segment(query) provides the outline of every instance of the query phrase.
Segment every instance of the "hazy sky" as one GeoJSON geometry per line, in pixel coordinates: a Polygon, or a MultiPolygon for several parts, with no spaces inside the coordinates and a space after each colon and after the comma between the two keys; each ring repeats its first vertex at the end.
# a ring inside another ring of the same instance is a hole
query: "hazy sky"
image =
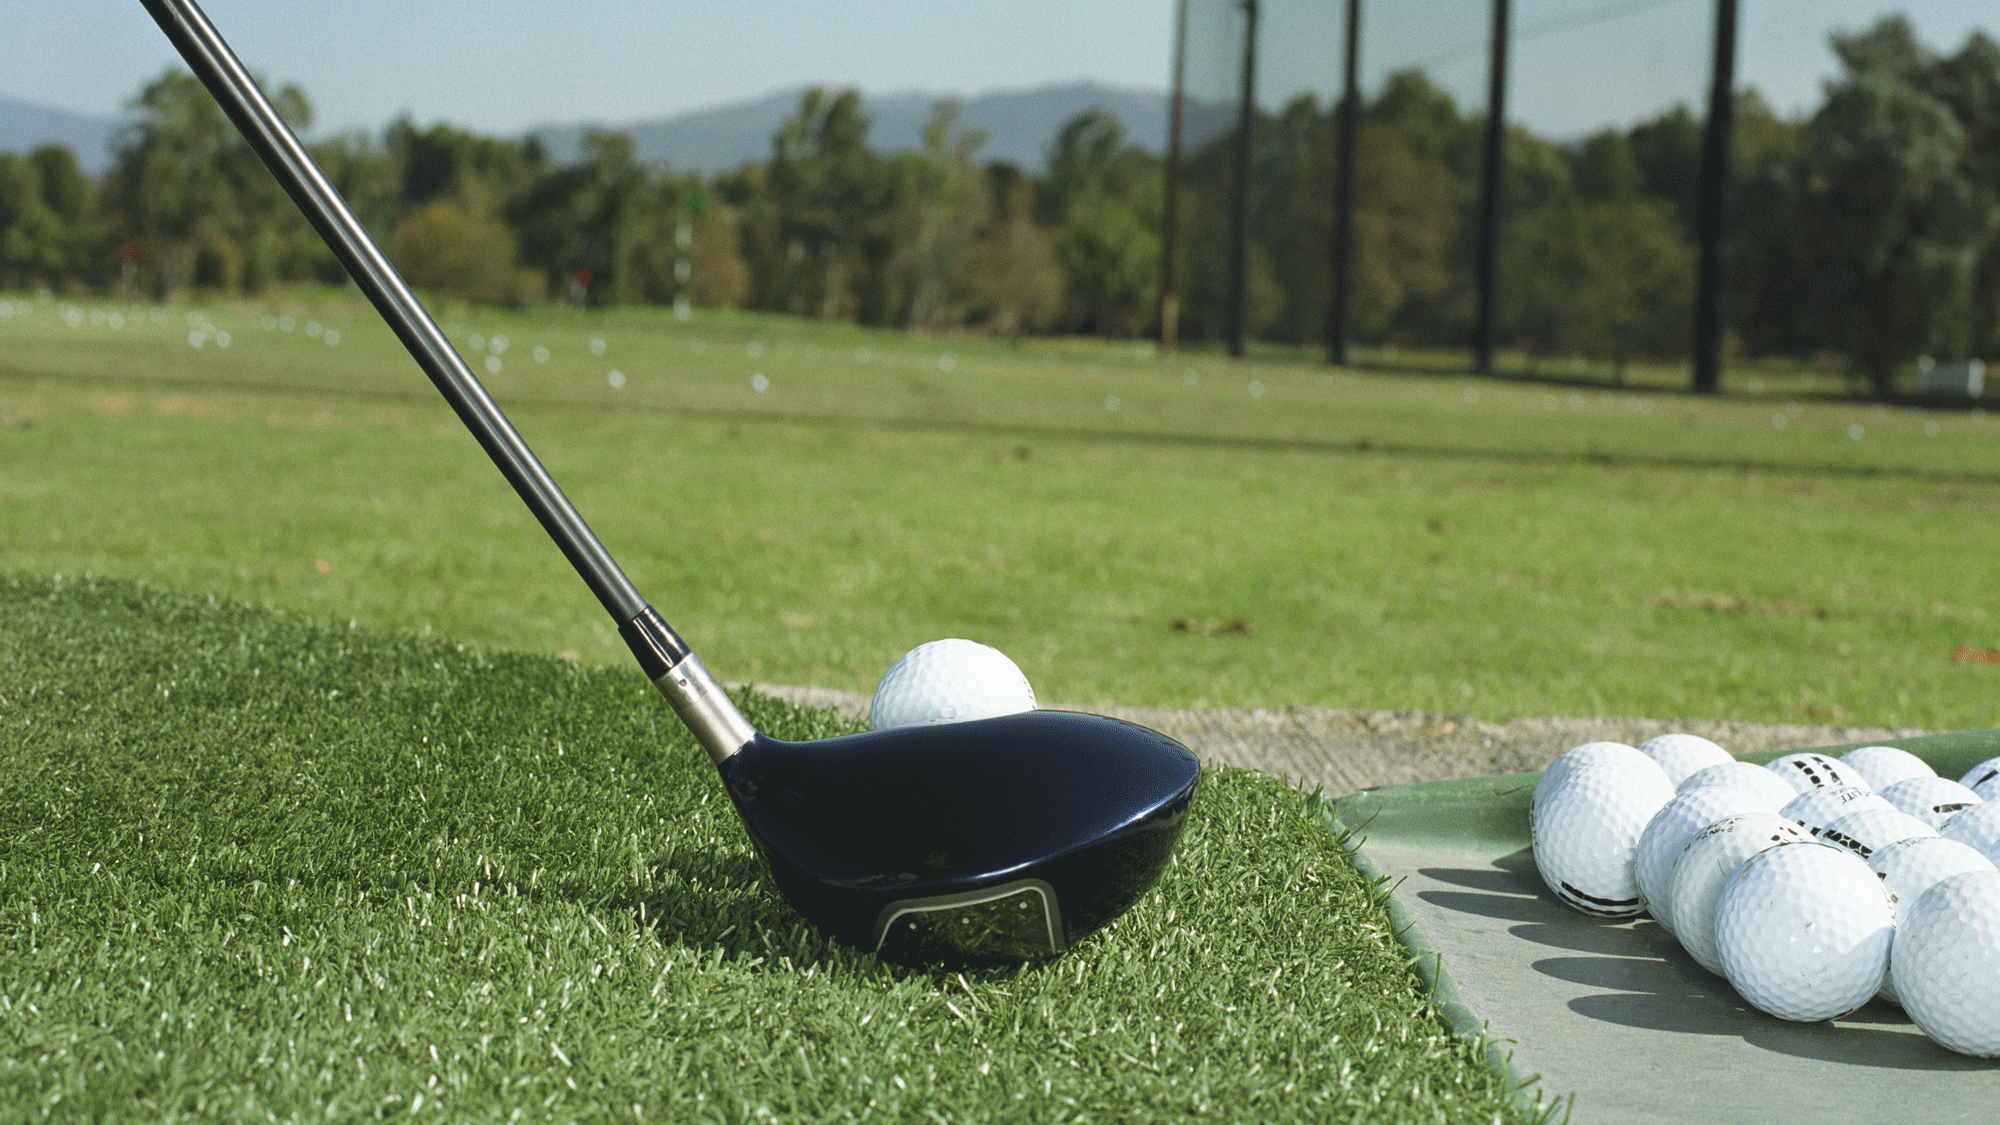
{"type": "MultiPolygon", "coordinates": [[[[378,129],[399,113],[502,135],[540,124],[578,121],[631,122],[744,100],[809,83],[853,85],[872,93],[920,91],[966,95],[1084,79],[1118,87],[1164,89],[1169,76],[1174,0],[757,0],[734,4],[677,0],[594,0],[589,4],[486,0],[206,0],[205,9],[253,71],[304,87],[316,107],[318,130],[378,129]]],[[[1713,0],[1515,0],[1509,116],[1548,136],[1569,137],[1648,116],[1680,100],[1699,107],[1707,81],[1713,0]]],[[[174,59],[137,0],[4,0],[0,39],[0,93],[58,108],[110,115],[174,59]]],[[[1743,0],[1738,76],[1783,112],[1809,109],[1836,67],[1825,45],[1830,29],[1859,30],[1888,12],[1905,11],[1928,46],[1953,52],[1976,27],[2000,38],[2000,7],[1991,0],[1743,0]]],[[[1469,108],[1484,102],[1486,0],[1375,0],[1364,9],[1363,68],[1371,87],[1389,70],[1422,63],[1469,108]]],[[[1343,0],[1263,0],[1259,100],[1278,103],[1291,91],[1337,86],[1343,0]]],[[[1214,50],[1191,62],[1191,82],[1226,84],[1231,60],[1214,50]]]]}

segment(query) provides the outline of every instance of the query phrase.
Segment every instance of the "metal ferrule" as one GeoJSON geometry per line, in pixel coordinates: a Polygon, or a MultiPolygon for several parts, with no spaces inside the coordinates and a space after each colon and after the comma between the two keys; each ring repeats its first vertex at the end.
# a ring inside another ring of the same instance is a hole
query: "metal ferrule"
{"type": "Polygon", "coordinates": [[[756,736],[756,731],[738,711],[719,684],[695,654],[691,653],[654,681],[668,699],[683,722],[719,764],[726,761],[756,736]]]}

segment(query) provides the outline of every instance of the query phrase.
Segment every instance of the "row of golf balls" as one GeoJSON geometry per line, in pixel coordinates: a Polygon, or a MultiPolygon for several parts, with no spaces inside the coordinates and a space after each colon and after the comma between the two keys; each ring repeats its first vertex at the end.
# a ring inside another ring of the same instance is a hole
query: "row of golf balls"
{"type": "Polygon", "coordinates": [[[1635,746],[1598,741],[1567,750],[1537,780],[1530,811],[1534,858],[1544,881],[1565,905],[1594,916],[1625,919],[1647,911],[1706,970],[1726,977],[1748,1004],[1782,1019],[1810,1022],[1845,1016],[1877,996],[1901,1006],[1924,1033],[1955,1052],[2000,1057],[2000,803],[2000,758],[1981,763],[1957,782],[1940,777],[1920,758],[1892,746],[1866,746],[1836,758],[1809,752],[1790,754],[1759,768],[1696,736],[1672,733],[1635,746]]]}

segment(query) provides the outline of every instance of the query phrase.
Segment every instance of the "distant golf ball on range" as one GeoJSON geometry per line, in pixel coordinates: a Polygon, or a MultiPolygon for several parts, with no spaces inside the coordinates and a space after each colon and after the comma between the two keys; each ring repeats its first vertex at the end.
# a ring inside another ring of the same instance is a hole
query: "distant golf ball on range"
{"type": "Polygon", "coordinates": [[[906,653],[883,675],[871,703],[869,724],[875,730],[977,720],[1036,710],[1034,690],[1016,664],[995,648],[969,640],[952,638],[929,642],[906,653]]]}

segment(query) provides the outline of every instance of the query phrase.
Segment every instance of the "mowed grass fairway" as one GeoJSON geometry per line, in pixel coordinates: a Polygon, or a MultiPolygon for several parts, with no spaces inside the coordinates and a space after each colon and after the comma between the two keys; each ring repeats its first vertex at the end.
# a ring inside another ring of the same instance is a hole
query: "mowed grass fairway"
{"type": "MultiPolygon", "coordinates": [[[[1052,963],[964,973],[906,970],[827,944],[776,899],[707,759],[638,673],[330,624],[110,581],[0,579],[0,1116],[9,1120],[312,1121],[387,1116],[496,1121],[1494,1121],[1523,1119],[1474,1047],[1451,1037],[1390,933],[1377,896],[1346,861],[1314,800],[1249,770],[1210,771],[1174,862],[1153,893],[1111,926],[1052,963]]],[[[829,716],[746,695],[748,717],[781,738],[839,733],[829,716]]]]}
{"type": "MultiPolygon", "coordinates": [[[[2000,426],[1976,410],[1893,409],[1832,398],[1832,381],[1769,369],[1733,374],[1729,396],[1701,401],[1672,389],[1334,372],[1304,359],[1161,358],[1135,344],[934,339],[751,315],[446,309],[440,320],[637,583],[724,679],[869,689],[892,659],[921,641],[956,634],[992,643],[1021,662],[1043,699],[1078,704],[1424,707],[1492,717],[1601,714],[1987,727],[1998,668],[1954,662],[1956,646],[1998,650],[2000,426]]],[[[370,309],[336,292],[300,292],[259,305],[149,310],[13,297],[0,335],[0,569],[117,576],[373,626],[620,666],[628,659],[609,622],[370,309]]]]}

